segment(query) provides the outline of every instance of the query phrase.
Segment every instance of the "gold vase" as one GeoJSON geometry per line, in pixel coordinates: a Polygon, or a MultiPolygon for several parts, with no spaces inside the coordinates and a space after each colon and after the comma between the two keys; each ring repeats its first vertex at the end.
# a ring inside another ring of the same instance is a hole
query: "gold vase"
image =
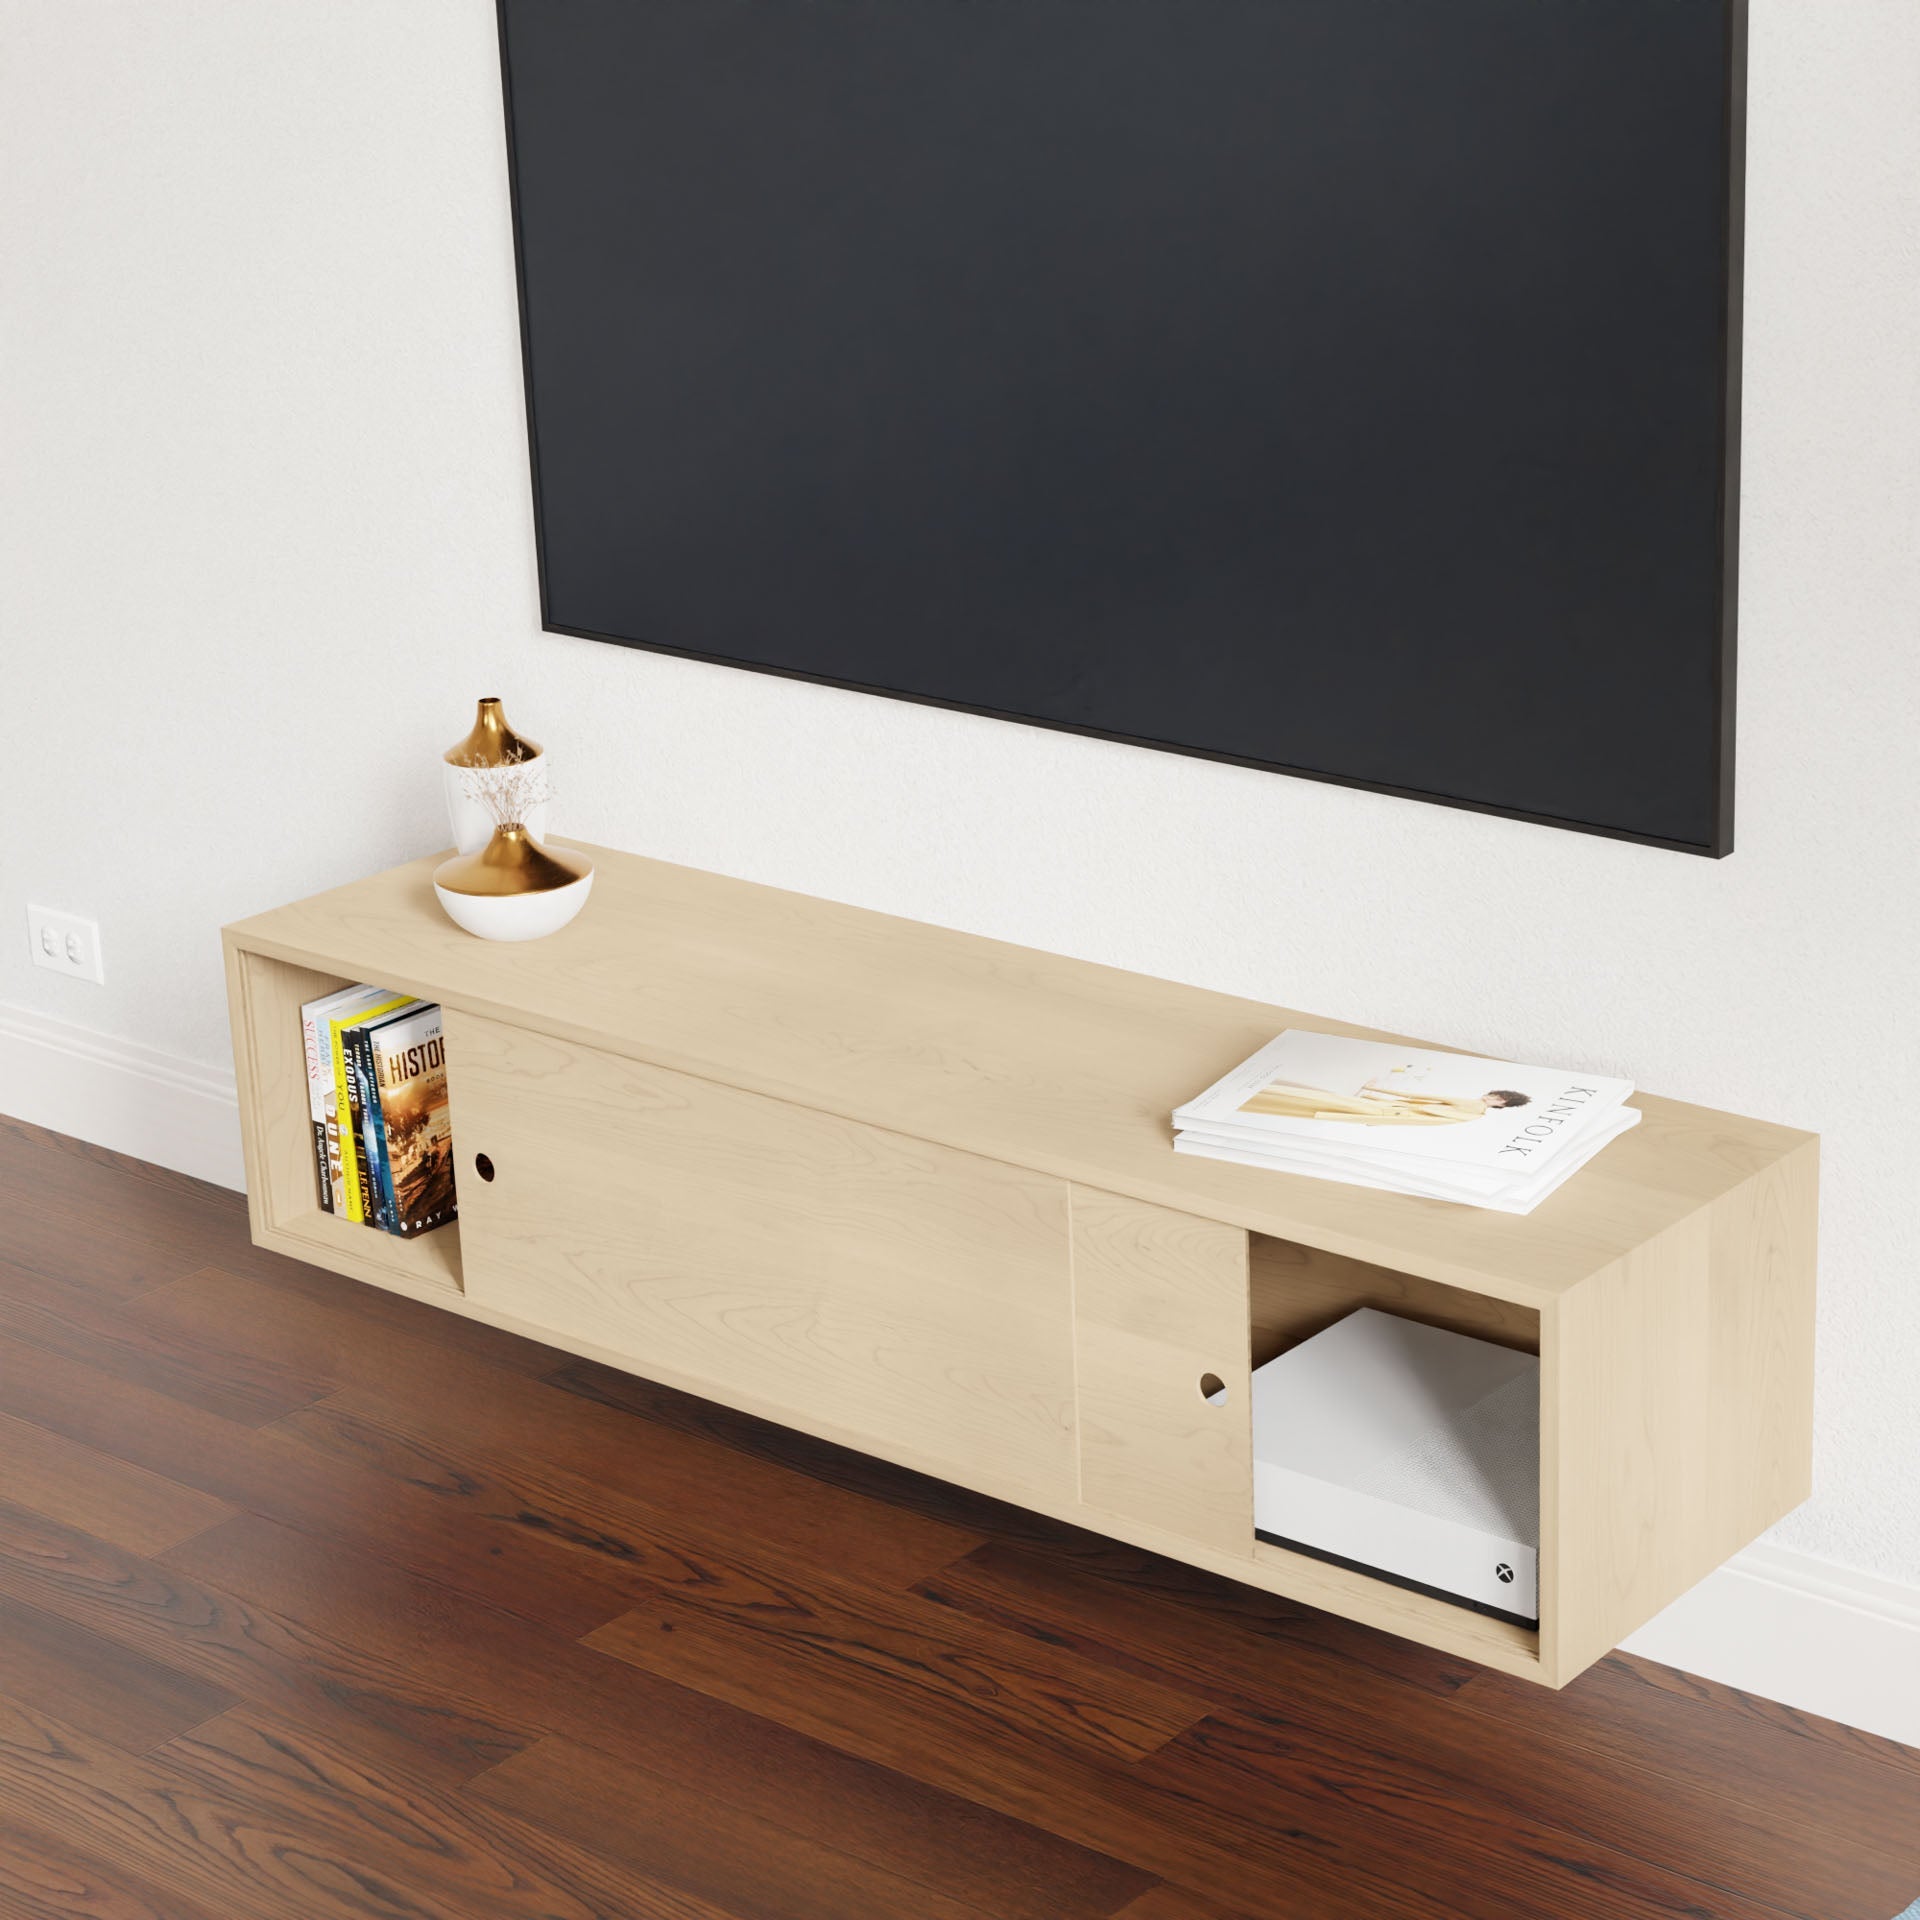
{"type": "MultiPolygon", "coordinates": [[[[546,770],[542,746],[516,733],[506,720],[501,699],[490,696],[479,699],[471,731],[443,755],[443,785],[454,844],[461,855],[483,851],[498,815],[486,805],[486,792],[520,776],[546,770]]],[[[525,823],[536,840],[544,840],[547,830],[547,805],[543,800],[528,809],[525,823]]]]}
{"type": "Polygon", "coordinates": [[[474,853],[453,856],[436,869],[432,880],[440,904],[457,925],[483,939],[520,940],[542,937],[568,924],[585,904],[594,878],[591,862],[570,848],[543,845],[521,824],[497,826],[486,845],[474,853]]]}
{"type": "Polygon", "coordinates": [[[489,696],[478,699],[475,721],[468,734],[442,756],[449,765],[465,768],[479,768],[518,765],[539,757],[543,750],[538,743],[532,742],[514,732],[505,717],[502,701],[497,697],[489,696]]]}

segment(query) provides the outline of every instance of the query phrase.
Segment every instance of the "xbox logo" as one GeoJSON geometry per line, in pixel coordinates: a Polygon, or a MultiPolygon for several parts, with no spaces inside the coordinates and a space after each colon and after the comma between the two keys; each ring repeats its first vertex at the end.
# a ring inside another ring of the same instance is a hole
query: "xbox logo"
{"type": "Polygon", "coordinates": [[[1506,1563],[1500,1563],[1496,1568],[1496,1578],[1505,1585],[1513,1582],[1515,1578],[1514,1568],[1506,1563]]]}

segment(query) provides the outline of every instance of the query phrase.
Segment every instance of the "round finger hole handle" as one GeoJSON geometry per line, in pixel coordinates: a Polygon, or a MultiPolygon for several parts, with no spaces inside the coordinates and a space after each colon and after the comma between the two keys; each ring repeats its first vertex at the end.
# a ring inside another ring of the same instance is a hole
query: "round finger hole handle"
{"type": "Polygon", "coordinates": [[[1227,1396],[1226,1384],[1220,1376],[1212,1372],[1206,1372],[1201,1375],[1198,1382],[1198,1391],[1203,1400],[1224,1403],[1227,1396]]]}
{"type": "Polygon", "coordinates": [[[481,1179],[486,1182],[492,1182],[495,1177],[495,1167],[489,1156],[484,1153],[475,1154],[474,1164],[475,1170],[481,1179]]]}

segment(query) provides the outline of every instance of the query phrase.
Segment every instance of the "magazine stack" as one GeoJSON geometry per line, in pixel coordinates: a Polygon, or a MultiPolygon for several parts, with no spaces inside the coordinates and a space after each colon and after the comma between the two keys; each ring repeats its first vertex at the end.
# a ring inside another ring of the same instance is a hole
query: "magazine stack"
{"type": "Polygon", "coordinates": [[[441,1009],[411,996],[360,984],[303,1005],[301,1012],[319,1202],[323,1210],[401,1237],[414,1237],[457,1218],[441,1009]]]}
{"type": "Polygon", "coordinates": [[[1624,1080],[1290,1029],[1174,1114],[1176,1151],[1512,1213],[1527,1214],[1611,1142],[1639,1122],[1640,1113],[1624,1104],[1634,1089],[1624,1080]]]}

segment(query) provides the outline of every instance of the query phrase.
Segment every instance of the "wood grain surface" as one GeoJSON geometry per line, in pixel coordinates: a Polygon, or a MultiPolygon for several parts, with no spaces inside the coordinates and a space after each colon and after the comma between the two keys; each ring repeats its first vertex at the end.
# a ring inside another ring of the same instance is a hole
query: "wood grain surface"
{"type": "Polygon", "coordinates": [[[1231,1556],[1251,1558],[1253,1523],[1247,1239],[1238,1228],[1078,1187],[1072,1193],[1074,1317],[1080,1437],[1080,1498],[1090,1509],[1133,1517],[1231,1556]]]}
{"type": "MultiPolygon", "coordinates": [[[[238,1197],[0,1122],[0,1915],[62,1920],[1887,1920],[1920,1893],[1920,1753],[1616,1654],[1557,1693],[1232,1580],[251,1247],[238,1197]]],[[[1776,1313],[1717,1322],[1744,1351],[1799,1310],[1790,1286],[1776,1313]]],[[[1766,1234],[1765,1209],[1714,1231],[1766,1234]]]]}
{"type": "Polygon", "coordinates": [[[474,1303],[630,1358],[642,1370],[743,1399],[890,1451],[965,1463],[997,1486],[1036,1499],[1071,1499],[1075,1473],[1072,1308],[1066,1183],[450,1009],[445,1011],[455,1131],[462,1145],[461,1229],[467,1294],[474,1303]],[[496,1171],[491,1181],[466,1177],[466,1160],[483,1151],[496,1171]]]}
{"type": "MultiPolygon", "coordinates": [[[[1787,1154],[1808,1137],[1785,1127],[1640,1094],[1644,1122],[1531,1217],[1510,1216],[1171,1153],[1169,1113],[1288,1026],[1408,1042],[1313,1014],[1211,992],[606,849],[589,848],[597,872],[590,910],[536,949],[476,940],[451,925],[431,895],[433,856],[257,916],[225,930],[231,966],[242,951],[309,970],[402,988],[476,1014],[1062,1179],[1528,1305],[1542,1305],[1787,1154]]],[[[299,1058],[297,1033],[266,1046],[273,1074],[289,1074],[299,1058]]],[[[265,1000],[305,998],[240,970],[241,986],[265,1000]]],[[[1569,1068],[1618,1072],[1620,1062],[1568,1060],[1569,1068]]]]}

